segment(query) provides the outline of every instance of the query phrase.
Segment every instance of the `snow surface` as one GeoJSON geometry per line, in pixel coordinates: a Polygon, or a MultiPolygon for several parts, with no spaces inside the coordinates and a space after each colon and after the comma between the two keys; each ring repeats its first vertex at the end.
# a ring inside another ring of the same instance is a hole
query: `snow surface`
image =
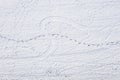
{"type": "Polygon", "coordinates": [[[120,80],[120,0],[0,0],[0,80],[120,80]]]}

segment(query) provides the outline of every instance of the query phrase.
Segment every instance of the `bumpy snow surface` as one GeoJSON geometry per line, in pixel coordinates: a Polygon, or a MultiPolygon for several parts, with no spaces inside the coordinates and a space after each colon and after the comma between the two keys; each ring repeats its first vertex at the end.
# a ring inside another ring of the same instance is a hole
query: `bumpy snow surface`
{"type": "Polygon", "coordinates": [[[0,0],[0,80],[120,80],[120,0],[0,0]]]}

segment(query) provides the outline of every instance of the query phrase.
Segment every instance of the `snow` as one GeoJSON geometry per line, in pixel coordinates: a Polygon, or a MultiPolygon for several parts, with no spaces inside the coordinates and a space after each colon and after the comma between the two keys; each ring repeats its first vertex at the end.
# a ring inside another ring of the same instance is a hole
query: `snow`
{"type": "Polygon", "coordinates": [[[119,80],[120,78],[120,22],[120,0],[0,0],[0,80],[119,80]]]}

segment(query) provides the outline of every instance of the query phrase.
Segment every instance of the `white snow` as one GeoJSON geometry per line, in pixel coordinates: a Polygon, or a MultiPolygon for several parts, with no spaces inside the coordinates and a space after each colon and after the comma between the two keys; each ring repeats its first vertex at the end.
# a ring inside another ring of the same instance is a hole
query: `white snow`
{"type": "Polygon", "coordinates": [[[120,23],[120,0],[0,0],[0,80],[120,80],[120,23]]]}

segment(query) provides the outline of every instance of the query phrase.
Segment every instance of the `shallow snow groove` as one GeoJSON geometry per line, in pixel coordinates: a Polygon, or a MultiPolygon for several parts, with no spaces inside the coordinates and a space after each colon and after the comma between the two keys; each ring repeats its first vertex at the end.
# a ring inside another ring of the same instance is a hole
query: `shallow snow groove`
{"type": "Polygon", "coordinates": [[[103,43],[97,43],[99,44],[91,43],[83,42],[83,43],[75,39],[69,38],[69,37],[65,35],[55,34],[50,34],[46,35],[42,34],[44,35],[39,35],[35,37],[25,40],[18,40],[5,37],[1,35],[0,34],[0,38],[7,39],[5,40],[12,41],[20,43],[24,43],[27,42],[41,38],[47,37],[51,36],[52,37],[58,38],[56,37],[64,38],[69,39],[67,40],[74,41],[72,42],[79,44],[77,45],[83,44],[81,45],[92,46],[97,46],[95,47],[103,46],[116,45],[120,45],[120,41],[116,41],[103,43]]]}

